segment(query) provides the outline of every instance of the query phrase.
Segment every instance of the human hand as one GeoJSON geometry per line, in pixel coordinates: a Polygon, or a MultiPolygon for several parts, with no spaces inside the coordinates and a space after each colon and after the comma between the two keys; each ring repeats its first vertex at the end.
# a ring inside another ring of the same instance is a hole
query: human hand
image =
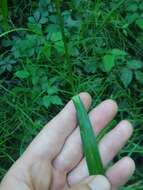
{"type": "MultiPolygon", "coordinates": [[[[77,126],[76,115],[76,111],[71,100],[60,113],[46,125],[29,146],[25,152],[16,162],[11,168],[1,183],[0,190],[65,190],[70,189],[76,190],[81,189],[86,190],[91,189],[106,190],[110,189],[115,190],[126,183],[134,171],[135,167],[133,160],[128,157],[123,158],[114,165],[106,170],[106,178],[103,176],[93,176],[89,177],[85,159],[83,157],[79,128],[77,126]]],[[[117,126],[102,138],[99,144],[99,148],[102,160],[105,167],[115,156],[128,140],[132,133],[133,129],[131,125],[128,121],[125,120],[120,122],[117,126]]],[[[90,119],[95,132],[97,134],[113,119],[117,111],[117,104],[111,100],[106,100],[99,105],[89,113],[90,119]]],[[[87,110],[91,103],[91,97],[86,93],[81,93],[80,96],[87,110]]]]}

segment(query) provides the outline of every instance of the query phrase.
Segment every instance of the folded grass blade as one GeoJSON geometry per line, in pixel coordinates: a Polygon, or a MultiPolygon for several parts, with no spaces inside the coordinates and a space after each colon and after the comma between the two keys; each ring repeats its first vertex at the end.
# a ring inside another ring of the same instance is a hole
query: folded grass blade
{"type": "Polygon", "coordinates": [[[95,135],[90,121],[88,115],[82,102],[79,96],[74,96],[72,99],[76,109],[77,113],[77,117],[80,129],[80,131],[82,142],[84,155],[86,159],[87,164],[90,176],[91,175],[96,175],[100,174],[103,175],[104,173],[104,171],[97,144],[95,135]]]}

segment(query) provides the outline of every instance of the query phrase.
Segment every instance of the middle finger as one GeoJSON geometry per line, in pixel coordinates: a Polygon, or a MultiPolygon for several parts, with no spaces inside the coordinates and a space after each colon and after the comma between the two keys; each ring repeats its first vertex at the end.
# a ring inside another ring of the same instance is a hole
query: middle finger
{"type": "MultiPolygon", "coordinates": [[[[107,165],[114,157],[118,152],[125,144],[131,135],[133,131],[132,125],[127,121],[125,120],[126,121],[121,121],[117,126],[102,138],[99,144],[99,149],[102,161],[104,166],[108,166],[107,165]]],[[[69,184],[73,184],[78,182],[82,180],[89,175],[85,159],[83,159],[78,166],[69,173],[68,178],[69,184]]]]}
{"type": "MultiPolygon", "coordinates": [[[[54,161],[53,163],[55,168],[64,173],[68,173],[70,171],[79,163],[83,156],[81,139],[80,136],[79,128],[76,128],[76,129],[67,140],[61,152],[58,156],[54,161]]],[[[117,106],[115,102],[111,100],[106,100],[100,104],[94,109],[90,112],[89,116],[91,121],[91,123],[96,134],[98,134],[100,130],[106,126],[113,118],[116,114],[117,110],[117,106]]]]}

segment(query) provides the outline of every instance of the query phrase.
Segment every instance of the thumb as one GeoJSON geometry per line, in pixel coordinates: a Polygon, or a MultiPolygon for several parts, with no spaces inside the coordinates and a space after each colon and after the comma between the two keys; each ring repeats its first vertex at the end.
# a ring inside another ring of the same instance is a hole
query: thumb
{"type": "Polygon", "coordinates": [[[111,186],[109,182],[106,177],[99,175],[95,176],[93,176],[89,177],[82,182],[80,184],[76,185],[69,190],[110,190],[111,188],[111,186]]]}

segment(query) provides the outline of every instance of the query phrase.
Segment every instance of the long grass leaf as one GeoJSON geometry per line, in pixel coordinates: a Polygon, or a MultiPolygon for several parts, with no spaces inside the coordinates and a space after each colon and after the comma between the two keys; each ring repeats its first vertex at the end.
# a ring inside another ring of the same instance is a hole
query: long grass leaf
{"type": "Polygon", "coordinates": [[[72,99],[76,109],[78,122],[79,123],[80,131],[82,142],[84,155],[86,159],[87,164],[90,176],[91,175],[95,175],[102,174],[103,176],[104,172],[104,171],[97,144],[95,135],[90,121],[88,115],[82,102],[79,96],[74,96],[72,99]]]}

